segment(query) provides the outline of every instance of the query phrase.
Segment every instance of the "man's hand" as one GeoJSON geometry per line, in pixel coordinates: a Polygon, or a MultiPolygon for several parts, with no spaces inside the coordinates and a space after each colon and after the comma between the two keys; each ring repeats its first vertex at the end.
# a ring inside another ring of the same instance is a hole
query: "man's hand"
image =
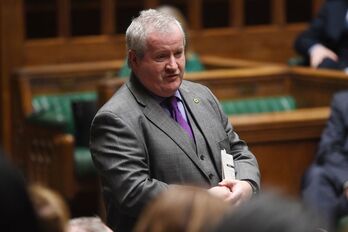
{"type": "Polygon", "coordinates": [[[228,187],[224,186],[216,186],[211,188],[207,191],[210,193],[215,196],[224,200],[227,200],[229,197],[231,193],[230,189],[228,187]]]}
{"type": "Polygon", "coordinates": [[[249,200],[252,196],[252,192],[253,192],[252,188],[249,182],[245,181],[238,180],[232,179],[234,180],[227,180],[228,179],[221,181],[219,184],[220,186],[224,186],[229,188],[231,192],[229,196],[226,200],[233,204],[231,205],[237,206],[244,202],[249,200]]]}
{"type": "Polygon", "coordinates": [[[219,183],[219,186],[214,187],[208,190],[210,193],[216,196],[221,198],[226,201],[230,203],[234,206],[237,206],[244,202],[248,200],[252,197],[252,188],[249,182],[245,181],[235,180],[224,180],[219,183]]]}
{"type": "Polygon", "coordinates": [[[313,46],[310,51],[310,63],[311,67],[317,68],[323,61],[326,58],[333,59],[331,60],[337,61],[338,59],[337,55],[332,51],[324,46],[320,44],[317,44],[313,46]]]}

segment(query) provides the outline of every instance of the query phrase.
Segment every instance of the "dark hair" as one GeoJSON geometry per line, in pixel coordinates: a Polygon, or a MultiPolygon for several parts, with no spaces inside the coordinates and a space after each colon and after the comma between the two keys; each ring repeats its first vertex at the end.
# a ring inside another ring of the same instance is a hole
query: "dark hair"
{"type": "Polygon", "coordinates": [[[39,231],[38,226],[38,222],[36,214],[33,206],[29,196],[27,186],[22,175],[6,158],[4,154],[0,148],[0,217],[0,225],[1,231],[39,231]]]}
{"type": "Polygon", "coordinates": [[[283,232],[305,232],[326,231],[319,229],[322,227],[320,218],[311,211],[303,206],[303,205],[300,201],[277,194],[273,193],[263,193],[233,211],[228,213],[213,231],[214,232],[283,232]]]}

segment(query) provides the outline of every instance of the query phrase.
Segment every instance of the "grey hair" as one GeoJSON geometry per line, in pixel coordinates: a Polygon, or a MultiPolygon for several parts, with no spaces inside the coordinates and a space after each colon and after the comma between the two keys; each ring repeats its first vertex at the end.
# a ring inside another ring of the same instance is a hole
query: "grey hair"
{"type": "Polygon", "coordinates": [[[146,49],[146,40],[149,33],[156,31],[161,33],[165,33],[169,31],[169,25],[177,25],[182,32],[184,37],[183,42],[184,47],[186,42],[185,34],[181,24],[177,19],[172,16],[154,9],[149,9],[141,11],[139,16],[133,19],[131,23],[126,32],[126,40],[127,50],[134,50],[138,57],[142,58],[146,49]]]}

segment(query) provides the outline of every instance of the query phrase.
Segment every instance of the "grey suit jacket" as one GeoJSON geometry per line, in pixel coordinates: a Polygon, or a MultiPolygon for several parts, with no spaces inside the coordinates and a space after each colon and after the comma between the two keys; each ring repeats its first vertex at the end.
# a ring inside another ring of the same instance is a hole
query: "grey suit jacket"
{"type": "MultiPolygon", "coordinates": [[[[130,231],[132,226],[145,204],[171,184],[181,184],[201,186],[209,188],[217,184],[211,182],[208,174],[204,170],[188,136],[178,124],[166,114],[164,110],[140,83],[136,77],[131,77],[129,81],[99,110],[93,121],[91,129],[91,142],[90,147],[94,163],[101,175],[104,196],[106,201],[108,226],[119,232],[130,231]]],[[[256,190],[259,188],[260,178],[257,161],[246,145],[234,131],[226,116],[222,111],[218,102],[209,89],[200,84],[184,81],[179,89],[187,109],[191,114],[201,132],[205,137],[211,152],[211,158],[218,172],[221,173],[221,149],[225,149],[230,154],[234,156],[237,179],[248,180],[256,190]]]]}

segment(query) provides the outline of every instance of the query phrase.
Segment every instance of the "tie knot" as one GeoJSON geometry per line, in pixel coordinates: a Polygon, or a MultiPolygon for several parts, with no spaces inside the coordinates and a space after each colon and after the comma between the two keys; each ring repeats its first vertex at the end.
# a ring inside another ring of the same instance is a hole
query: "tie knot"
{"type": "Polygon", "coordinates": [[[168,107],[174,110],[175,109],[177,108],[177,103],[178,101],[176,96],[170,96],[172,97],[168,97],[165,101],[165,103],[167,106],[168,107]]]}

